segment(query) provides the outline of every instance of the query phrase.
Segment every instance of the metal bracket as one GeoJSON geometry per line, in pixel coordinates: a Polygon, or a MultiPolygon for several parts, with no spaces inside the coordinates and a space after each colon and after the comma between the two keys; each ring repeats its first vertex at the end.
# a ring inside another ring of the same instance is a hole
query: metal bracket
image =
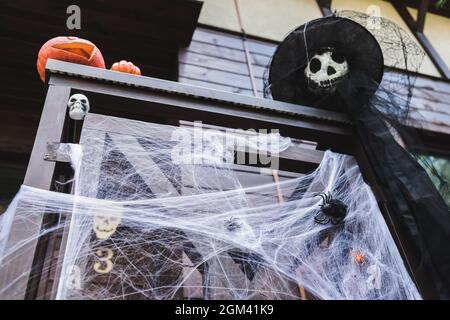
{"type": "Polygon", "coordinates": [[[65,145],[64,143],[52,142],[47,142],[46,147],[46,151],[43,157],[44,161],[63,162],[70,162],[70,157],[67,153],[61,152],[61,148],[65,145]]]}

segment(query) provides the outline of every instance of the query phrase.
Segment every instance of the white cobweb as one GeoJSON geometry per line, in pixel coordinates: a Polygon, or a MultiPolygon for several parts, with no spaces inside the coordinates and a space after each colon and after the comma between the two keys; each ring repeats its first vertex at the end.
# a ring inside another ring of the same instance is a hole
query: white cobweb
{"type": "MultiPolygon", "coordinates": [[[[41,228],[38,238],[57,232],[64,232],[66,239],[55,257],[46,257],[57,262],[44,264],[44,272],[55,270],[57,284],[56,298],[61,299],[351,299],[421,299],[406,269],[370,189],[364,182],[353,158],[328,151],[317,169],[309,174],[279,182],[247,187],[232,164],[234,150],[213,134],[204,139],[200,148],[188,129],[174,140],[174,134],[179,128],[106,117],[99,123],[89,126],[91,114],[86,119],[80,145],[65,145],[65,150],[71,157],[75,173],[74,195],[41,190],[23,186],[1,220],[0,239],[0,264],[11,263],[21,248],[36,238],[24,239],[9,247],[5,246],[13,217],[25,224],[38,221],[41,214],[53,217],[54,224],[41,228]],[[322,200],[318,193],[330,194],[347,205],[347,215],[341,224],[317,224],[313,218],[320,213],[322,200]],[[183,156],[174,162],[174,150],[181,147],[183,156]]],[[[15,279],[1,292],[14,286],[21,279],[15,279]]],[[[289,141],[284,139],[278,149],[285,149],[289,141]]]]}

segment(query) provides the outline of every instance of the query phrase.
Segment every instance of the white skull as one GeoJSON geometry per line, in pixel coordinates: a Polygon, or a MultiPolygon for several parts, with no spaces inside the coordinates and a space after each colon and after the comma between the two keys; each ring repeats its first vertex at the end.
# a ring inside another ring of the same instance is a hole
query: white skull
{"type": "Polygon", "coordinates": [[[75,94],[70,97],[68,102],[69,114],[70,118],[74,120],[83,120],[85,116],[89,111],[90,108],[89,101],[85,95],[81,94],[75,94]]]}
{"type": "Polygon", "coordinates": [[[109,238],[110,236],[114,234],[117,228],[121,221],[121,217],[119,216],[107,215],[95,215],[94,218],[93,229],[98,239],[104,240],[109,238]]]}
{"type": "Polygon", "coordinates": [[[344,80],[349,71],[348,64],[344,56],[338,53],[332,48],[325,48],[320,50],[310,59],[306,68],[305,69],[305,74],[307,81],[308,89],[312,92],[318,94],[327,94],[334,93],[338,83],[344,80]]]}

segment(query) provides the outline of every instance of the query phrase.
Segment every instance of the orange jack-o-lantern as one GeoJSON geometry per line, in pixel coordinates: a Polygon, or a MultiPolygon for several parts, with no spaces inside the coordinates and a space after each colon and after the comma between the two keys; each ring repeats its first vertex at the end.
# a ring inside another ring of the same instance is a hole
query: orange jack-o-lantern
{"type": "Polygon", "coordinates": [[[49,40],[42,46],[38,54],[37,67],[38,72],[42,81],[45,81],[45,67],[48,59],[53,59],[86,65],[101,68],[105,68],[105,63],[102,55],[99,49],[90,41],[76,37],[66,36],[60,36],[49,40]]]}
{"type": "Polygon", "coordinates": [[[136,75],[141,75],[141,70],[131,62],[128,62],[124,60],[122,60],[122,61],[114,63],[111,68],[111,70],[121,72],[128,73],[136,75]]]}

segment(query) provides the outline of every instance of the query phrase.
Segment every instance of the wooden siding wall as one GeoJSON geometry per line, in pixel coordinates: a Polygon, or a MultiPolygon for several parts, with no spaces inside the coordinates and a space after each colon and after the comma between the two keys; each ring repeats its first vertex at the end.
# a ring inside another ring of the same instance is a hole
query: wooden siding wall
{"type": "MultiPolygon", "coordinates": [[[[179,59],[179,81],[196,85],[247,95],[253,95],[251,84],[242,41],[240,37],[203,28],[197,28],[193,35],[193,39],[189,47],[180,50],[179,59]]],[[[252,61],[252,68],[259,96],[262,97],[263,85],[263,75],[266,68],[277,45],[269,42],[264,42],[248,39],[248,45],[252,61]]]]}
{"type": "MultiPolygon", "coordinates": [[[[179,55],[179,81],[185,83],[246,95],[253,95],[241,37],[223,32],[215,31],[206,28],[198,27],[194,33],[193,40],[189,46],[180,50],[179,55]]],[[[415,88],[413,93],[411,113],[412,125],[427,130],[441,133],[450,134],[450,82],[420,75],[415,82],[415,88]]],[[[263,75],[276,47],[275,43],[247,39],[252,61],[252,68],[259,97],[263,97],[263,75]]],[[[384,76],[384,81],[389,81],[397,73],[393,71],[384,76]]]]}

